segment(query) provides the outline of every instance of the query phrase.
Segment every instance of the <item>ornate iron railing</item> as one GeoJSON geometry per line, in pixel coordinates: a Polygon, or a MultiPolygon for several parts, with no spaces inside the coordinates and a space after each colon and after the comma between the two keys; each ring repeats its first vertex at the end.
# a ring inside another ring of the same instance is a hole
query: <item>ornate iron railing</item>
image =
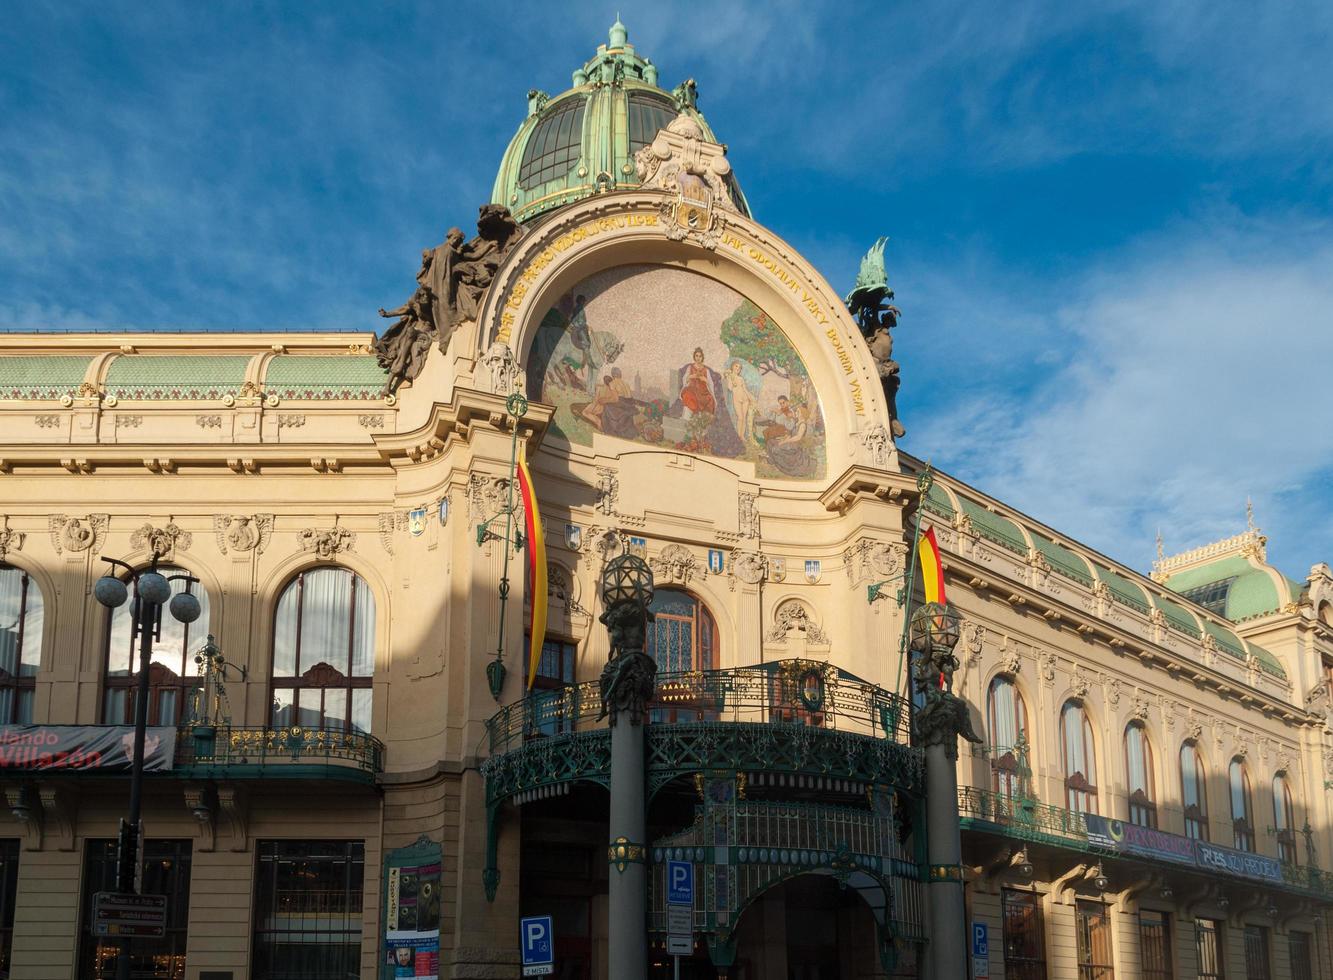
{"type": "MultiPolygon", "coordinates": [[[[1123,854],[1090,842],[1083,814],[1016,796],[1011,797],[974,787],[960,787],[958,797],[959,812],[964,828],[990,831],[1014,838],[1058,846],[1103,857],[1114,856],[1145,860],[1144,856],[1123,854]]],[[[1333,898],[1333,873],[1309,866],[1281,864],[1283,883],[1290,889],[1314,894],[1322,898],[1333,898]]]]}
{"type": "MultiPolygon", "coordinates": [[[[874,737],[909,744],[908,702],[903,698],[824,662],[787,660],[745,667],[658,675],[652,721],[656,724],[711,722],[796,725],[874,737]]],[[[545,736],[562,735],[599,727],[600,699],[598,682],[592,681],[536,693],[503,708],[487,722],[491,755],[507,752],[526,742],[545,736]]]]}
{"type": "Polygon", "coordinates": [[[983,822],[996,825],[1008,835],[1028,840],[1053,842],[1062,845],[1088,847],[1086,823],[1080,813],[1051,805],[1039,803],[1029,798],[999,794],[974,787],[959,787],[959,815],[965,821],[983,822]]]}
{"type": "Polygon", "coordinates": [[[211,767],[227,767],[233,775],[245,776],[245,769],[275,768],[316,765],[374,776],[384,770],[384,746],[378,739],[366,734],[340,730],[317,729],[298,726],[278,728],[208,727],[182,727],[177,738],[176,766],[211,767]]]}

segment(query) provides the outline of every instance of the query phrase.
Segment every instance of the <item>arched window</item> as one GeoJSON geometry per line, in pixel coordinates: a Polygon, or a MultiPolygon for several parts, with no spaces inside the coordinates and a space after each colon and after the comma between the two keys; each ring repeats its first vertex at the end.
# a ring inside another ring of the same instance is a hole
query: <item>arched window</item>
{"type": "Polygon", "coordinates": [[[1205,771],[1202,759],[1196,744],[1192,742],[1186,742],[1181,745],[1180,756],[1181,784],[1186,837],[1207,841],[1209,839],[1205,771]]]}
{"type": "Polygon", "coordinates": [[[649,623],[647,653],[657,663],[658,671],[664,673],[712,669],[715,665],[717,631],[713,617],[702,603],[690,594],[680,590],[666,588],[655,591],[650,607],[655,619],[649,623]]]}
{"type": "Polygon", "coordinates": [[[1255,842],[1252,815],[1250,786],[1245,764],[1241,759],[1235,757],[1230,764],[1229,773],[1230,798],[1233,823],[1233,844],[1236,849],[1253,852],[1255,842]]]}
{"type": "Polygon", "coordinates": [[[298,726],[320,729],[370,731],[376,608],[368,583],[349,569],[337,567],[318,567],[303,572],[289,583],[279,598],[276,615],[273,666],[272,724],[276,727],[298,726]]]}
{"type": "Polygon", "coordinates": [[[1071,700],[1065,704],[1061,714],[1061,738],[1068,809],[1079,812],[1097,812],[1096,764],[1093,731],[1089,718],[1081,703],[1071,700]]]}
{"type": "Polygon", "coordinates": [[[1273,780],[1273,801],[1274,823],[1280,861],[1287,864],[1297,864],[1297,858],[1292,800],[1285,773],[1278,773],[1273,780]]]}
{"type": "Polygon", "coordinates": [[[1027,721],[1026,708],[1021,694],[1012,680],[1004,676],[998,676],[991,681],[988,693],[987,714],[993,791],[1007,797],[1018,795],[1023,789],[1023,769],[1030,769],[1026,731],[1027,721]]]}
{"type": "Polygon", "coordinates": [[[1157,809],[1154,800],[1154,790],[1155,780],[1151,747],[1145,728],[1141,722],[1132,722],[1125,728],[1125,743],[1127,782],[1129,797],[1129,818],[1131,823],[1152,828],[1157,828],[1157,809]]]}
{"type": "Polygon", "coordinates": [[[43,621],[43,601],[40,589],[26,571],[0,563],[0,724],[31,724],[36,674],[39,668],[43,621]]]}
{"type": "MultiPolygon", "coordinates": [[[[197,670],[193,660],[194,653],[203,645],[210,630],[210,610],[208,592],[200,585],[178,579],[170,582],[172,596],[187,590],[195,595],[201,606],[200,617],[191,624],[180,623],[164,604],[160,609],[160,634],[153,641],[149,675],[148,725],[180,725],[190,700],[189,693],[197,684],[197,670]]],[[[133,591],[131,587],[131,599],[110,611],[105,663],[103,719],[105,724],[126,725],[134,723],[139,653],[139,644],[133,634],[133,591]]],[[[170,580],[173,576],[190,574],[176,566],[158,565],[158,572],[170,580]]]]}

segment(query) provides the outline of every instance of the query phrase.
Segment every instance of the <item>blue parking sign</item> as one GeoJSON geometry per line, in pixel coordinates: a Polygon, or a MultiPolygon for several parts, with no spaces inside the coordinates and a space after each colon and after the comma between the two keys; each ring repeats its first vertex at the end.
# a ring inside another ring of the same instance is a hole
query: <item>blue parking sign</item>
{"type": "Polygon", "coordinates": [[[972,956],[977,957],[988,956],[988,927],[986,923],[974,922],[972,925],[972,956]]]}
{"type": "Polygon", "coordinates": [[[694,903],[694,867],[691,862],[671,860],[667,862],[667,904],[672,905],[687,905],[692,907],[694,903]]]}
{"type": "Polygon", "coordinates": [[[553,933],[551,915],[525,917],[520,919],[520,928],[522,963],[523,967],[551,965],[553,961],[553,933]]]}

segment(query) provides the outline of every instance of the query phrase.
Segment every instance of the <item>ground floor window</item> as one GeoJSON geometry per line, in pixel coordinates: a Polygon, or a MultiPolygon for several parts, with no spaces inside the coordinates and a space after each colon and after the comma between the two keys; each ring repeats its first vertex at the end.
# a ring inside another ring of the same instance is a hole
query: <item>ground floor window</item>
{"type": "Polygon", "coordinates": [[[355,980],[361,976],[362,902],[364,875],[364,843],[360,841],[289,841],[259,841],[256,876],[254,932],[251,977],[255,980],[355,980]]]}
{"type": "Polygon", "coordinates": [[[1292,932],[1289,937],[1289,945],[1292,980],[1314,980],[1311,934],[1302,932],[1292,932]]]}
{"type": "Polygon", "coordinates": [[[1223,957],[1222,927],[1220,921],[1207,919],[1196,919],[1195,924],[1197,961],[1198,965],[1198,980],[1225,980],[1225,973],[1223,957]]]}
{"type": "Polygon", "coordinates": [[[1099,902],[1078,901],[1076,908],[1076,931],[1079,973],[1079,980],[1113,980],[1114,974],[1111,946],[1111,933],[1107,906],[1099,902]]]}
{"type": "Polygon", "coordinates": [[[1172,980],[1172,961],[1170,941],[1169,916],[1163,913],[1142,909],[1139,914],[1141,957],[1143,980],[1172,980]]]}
{"type": "Polygon", "coordinates": [[[1047,980],[1041,897],[1033,893],[1004,889],[1003,898],[1004,976],[1009,980],[1047,980]]]}
{"type": "Polygon", "coordinates": [[[1244,929],[1244,936],[1247,980],[1271,980],[1268,928],[1256,925],[1246,925],[1244,929]]]}
{"type": "MultiPolygon", "coordinates": [[[[134,941],[130,970],[135,980],[184,980],[189,907],[192,842],[188,840],[147,840],[143,844],[141,894],[166,896],[167,902],[166,937],[159,939],[139,939],[134,941]]],[[[86,842],[78,977],[93,980],[115,980],[119,946],[115,940],[99,939],[92,934],[92,912],[94,896],[99,891],[117,891],[117,840],[97,839],[86,842]]]]}
{"type": "Polygon", "coordinates": [[[0,839],[0,977],[9,977],[12,952],[15,902],[17,887],[19,852],[19,841],[15,839],[0,839]]]}

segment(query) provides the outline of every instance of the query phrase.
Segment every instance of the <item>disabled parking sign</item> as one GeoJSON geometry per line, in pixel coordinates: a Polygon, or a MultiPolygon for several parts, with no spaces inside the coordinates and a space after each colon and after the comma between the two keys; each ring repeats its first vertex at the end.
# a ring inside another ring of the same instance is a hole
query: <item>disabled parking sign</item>
{"type": "Polygon", "coordinates": [[[520,919],[520,945],[522,956],[523,976],[540,976],[554,973],[553,934],[551,915],[524,917],[520,919]]]}

